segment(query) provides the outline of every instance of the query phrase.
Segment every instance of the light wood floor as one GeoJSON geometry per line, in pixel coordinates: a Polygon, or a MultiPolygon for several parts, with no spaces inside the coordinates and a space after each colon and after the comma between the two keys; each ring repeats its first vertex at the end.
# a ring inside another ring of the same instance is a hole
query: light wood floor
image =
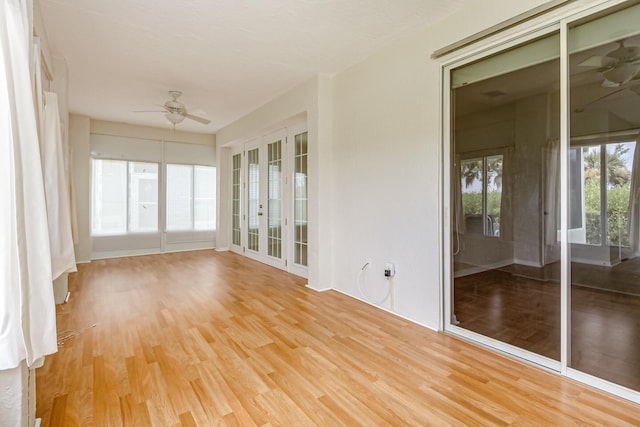
{"type": "Polygon", "coordinates": [[[637,425],[640,419],[640,407],[444,334],[436,333],[333,291],[318,293],[305,288],[303,280],[227,252],[202,251],[97,261],[81,266],[70,282],[71,300],[58,310],[58,329],[80,333],[65,342],[37,373],[37,414],[46,426],[142,426],[281,425],[288,426],[395,425],[637,425]]]}

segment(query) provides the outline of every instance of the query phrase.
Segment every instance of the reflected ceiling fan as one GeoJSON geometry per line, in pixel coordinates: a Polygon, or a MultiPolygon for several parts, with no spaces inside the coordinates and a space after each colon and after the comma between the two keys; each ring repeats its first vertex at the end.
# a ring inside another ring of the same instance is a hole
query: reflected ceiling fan
{"type": "Polygon", "coordinates": [[[640,95],[640,86],[634,85],[635,81],[640,82],[640,48],[636,46],[625,46],[624,39],[617,42],[620,46],[604,55],[594,55],[579,63],[578,66],[585,67],[597,67],[596,72],[601,74],[603,78],[600,86],[604,88],[610,88],[617,89],[596,98],[584,104],[574,111],[581,112],[586,107],[603,100],[628,89],[636,95],[640,95]]]}
{"type": "Polygon", "coordinates": [[[640,70],[640,48],[636,46],[624,46],[624,39],[619,42],[619,47],[603,56],[597,55],[589,57],[577,65],[584,67],[597,67],[596,71],[604,77],[602,84],[603,87],[617,87],[634,79],[640,78],[638,74],[640,70]]]}
{"type": "Polygon", "coordinates": [[[136,112],[159,112],[165,114],[165,118],[175,126],[177,124],[182,122],[186,118],[193,120],[206,125],[210,123],[210,120],[197,116],[189,114],[184,104],[177,99],[182,95],[182,91],[172,91],[174,90],[168,92],[172,98],[172,99],[165,102],[162,106],[164,110],[135,111],[136,112]]]}

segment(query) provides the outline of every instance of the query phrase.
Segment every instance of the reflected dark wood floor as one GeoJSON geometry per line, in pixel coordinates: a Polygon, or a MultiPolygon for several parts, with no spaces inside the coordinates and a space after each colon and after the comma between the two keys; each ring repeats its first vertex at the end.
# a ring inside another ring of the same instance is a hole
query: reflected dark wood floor
{"type": "MultiPolygon", "coordinates": [[[[604,266],[579,263],[571,263],[571,269],[572,284],[580,286],[613,291],[616,292],[640,296],[640,257],[632,259],[627,259],[620,263],[614,266],[604,266]]],[[[499,269],[499,270],[509,272],[519,276],[527,277],[539,280],[545,280],[560,281],[560,263],[556,262],[547,265],[542,268],[513,264],[499,269]]]]}
{"type": "MultiPolygon", "coordinates": [[[[560,287],[558,282],[553,280],[539,280],[506,271],[492,270],[455,279],[455,313],[461,327],[557,360],[560,354],[560,287]]],[[[633,389],[640,391],[640,296],[581,286],[573,284],[571,295],[571,366],[579,370],[633,389]]]]}

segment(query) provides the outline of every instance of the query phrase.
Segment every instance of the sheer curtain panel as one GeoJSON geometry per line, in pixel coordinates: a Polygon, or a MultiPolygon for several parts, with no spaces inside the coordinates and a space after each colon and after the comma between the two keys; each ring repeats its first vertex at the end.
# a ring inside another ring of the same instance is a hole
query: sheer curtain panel
{"type": "Polygon", "coordinates": [[[31,48],[27,0],[5,0],[0,3],[0,142],[0,246],[0,362],[0,370],[16,368],[24,359],[30,367],[38,364],[43,356],[57,351],[55,310],[52,280],[46,206],[33,95],[30,77],[29,57],[31,48]]]}
{"type": "Polygon", "coordinates": [[[71,225],[70,201],[68,191],[68,184],[64,166],[64,156],[57,95],[50,92],[45,92],[45,102],[43,126],[41,137],[41,151],[47,209],[49,234],[52,262],[51,261],[52,275],[54,280],[63,274],[76,271],[75,257],[71,225]]]}

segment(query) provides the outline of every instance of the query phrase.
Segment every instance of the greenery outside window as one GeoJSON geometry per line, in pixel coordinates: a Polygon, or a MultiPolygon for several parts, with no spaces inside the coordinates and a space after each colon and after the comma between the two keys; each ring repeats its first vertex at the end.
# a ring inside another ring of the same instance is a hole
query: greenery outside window
{"type": "Polygon", "coordinates": [[[461,184],[462,206],[464,214],[465,226],[467,233],[482,234],[486,236],[500,236],[500,217],[502,189],[503,154],[489,155],[461,160],[461,184]]]}
{"type": "Polygon", "coordinates": [[[617,142],[576,146],[571,149],[580,153],[571,160],[582,163],[576,167],[583,172],[582,182],[583,186],[583,195],[581,195],[581,205],[574,211],[583,212],[585,228],[584,242],[574,242],[592,245],[629,246],[628,223],[628,215],[632,170],[633,155],[636,142],[617,142]]]}

